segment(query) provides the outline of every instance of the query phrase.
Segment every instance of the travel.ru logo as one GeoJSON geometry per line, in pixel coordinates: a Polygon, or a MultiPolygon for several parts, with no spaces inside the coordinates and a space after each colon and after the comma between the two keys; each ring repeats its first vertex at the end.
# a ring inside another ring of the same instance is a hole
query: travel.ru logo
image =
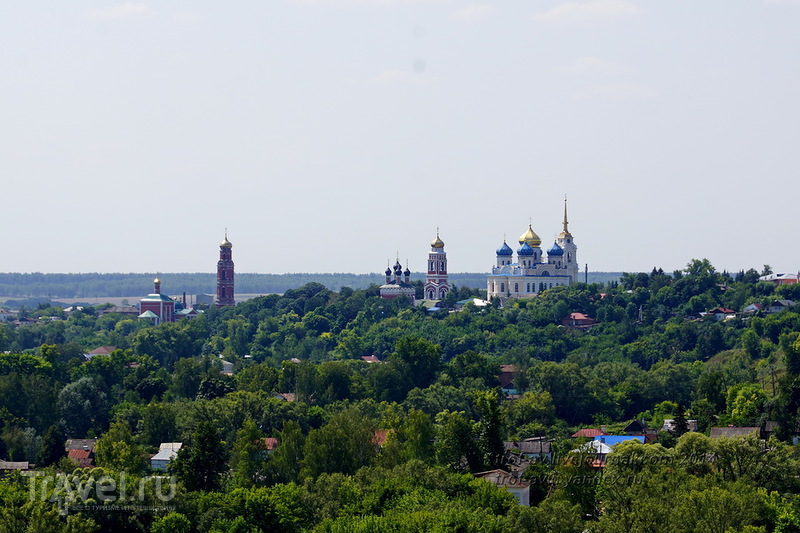
{"type": "Polygon", "coordinates": [[[60,513],[67,514],[69,509],[78,510],[101,508],[107,510],[115,510],[161,508],[175,497],[177,490],[177,480],[175,476],[162,476],[154,475],[142,477],[129,474],[125,472],[106,473],[101,467],[93,470],[79,469],[72,473],[45,474],[37,471],[30,476],[29,489],[30,500],[50,501],[57,504],[60,513]]]}

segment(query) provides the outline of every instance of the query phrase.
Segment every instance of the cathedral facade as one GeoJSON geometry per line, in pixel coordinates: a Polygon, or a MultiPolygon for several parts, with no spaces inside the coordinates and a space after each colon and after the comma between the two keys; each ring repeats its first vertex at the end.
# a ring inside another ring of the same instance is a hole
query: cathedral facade
{"type": "Polygon", "coordinates": [[[567,208],[565,199],[563,226],[562,230],[546,253],[542,251],[540,238],[533,230],[531,225],[518,239],[519,247],[515,253],[505,240],[502,245],[496,252],[496,263],[487,279],[487,300],[497,296],[503,301],[511,298],[532,297],[545,290],[558,286],[566,286],[578,281],[579,270],[576,253],[577,249],[572,235],[568,229],[567,208]]]}

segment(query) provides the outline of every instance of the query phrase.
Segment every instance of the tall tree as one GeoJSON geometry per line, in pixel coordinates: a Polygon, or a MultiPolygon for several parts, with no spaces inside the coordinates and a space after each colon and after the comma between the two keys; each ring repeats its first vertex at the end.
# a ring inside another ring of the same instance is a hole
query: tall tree
{"type": "Polygon", "coordinates": [[[346,474],[354,474],[358,468],[367,465],[376,454],[376,446],[373,441],[374,429],[373,423],[356,409],[350,409],[336,413],[332,416],[328,423],[319,429],[310,431],[304,447],[303,470],[304,476],[316,477],[322,473],[331,473],[338,472],[346,474]]]}
{"type": "Polygon", "coordinates": [[[425,388],[433,382],[441,365],[441,350],[440,346],[420,337],[407,336],[401,339],[396,344],[395,353],[392,357],[392,362],[398,365],[403,373],[408,377],[415,387],[425,388]]]}
{"type": "Polygon", "coordinates": [[[139,472],[147,468],[142,447],[134,444],[132,434],[127,422],[123,420],[118,420],[113,423],[108,431],[98,440],[95,452],[97,465],[117,471],[139,472]]]}
{"type": "Polygon", "coordinates": [[[267,452],[264,443],[263,436],[252,419],[247,419],[237,434],[237,438],[234,444],[231,462],[233,480],[236,485],[242,487],[249,487],[266,481],[267,452]]]}
{"type": "Polygon", "coordinates": [[[278,445],[273,455],[271,463],[272,468],[276,481],[286,483],[297,481],[303,457],[303,450],[305,439],[300,426],[295,420],[290,420],[285,423],[278,439],[278,445]]]}
{"type": "Polygon", "coordinates": [[[201,490],[206,491],[216,490],[220,487],[223,474],[227,467],[227,456],[225,444],[220,438],[215,426],[210,421],[201,421],[192,436],[188,446],[181,448],[173,464],[174,470],[189,491],[201,490]]]}
{"type": "Polygon", "coordinates": [[[48,428],[44,435],[42,442],[42,446],[36,456],[36,466],[40,468],[49,466],[56,463],[60,459],[66,455],[64,446],[65,440],[64,436],[58,425],[54,424],[48,428]]]}

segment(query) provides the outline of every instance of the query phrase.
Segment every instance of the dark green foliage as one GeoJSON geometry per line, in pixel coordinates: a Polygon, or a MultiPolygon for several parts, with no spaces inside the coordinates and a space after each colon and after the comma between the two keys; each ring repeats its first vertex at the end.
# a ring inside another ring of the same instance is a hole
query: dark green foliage
{"type": "Polygon", "coordinates": [[[302,477],[316,477],[323,473],[336,473],[353,474],[357,469],[370,463],[377,451],[373,436],[376,428],[372,422],[354,408],[334,414],[324,426],[309,433],[303,449],[302,477]]]}
{"type": "Polygon", "coordinates": [[[108,416],[107,396],[90,377],[84,377],[65,386],[58,395],[57,404],[64,430],[65,435],[70,438],[86,438],[90,429],[98,432],[105,428],[108,416]]]}
{"type": "MultiPolygon", "coordinates": [[[[455,313],[429,313],[404,301],[381,300],[376,287],[335,292],[316,282],[223,309],[211,308],[201,318],[157,326],[87,309],[69,316],[45,303],[24,313],[62,318],[19,328],[0,323],[0,348],[11,351],[0,362],[0,458],[23,460],[36,454],[59,469],[75,467],[58,460],[57,422],[72,437],[101,436],[97,460],[114,469],[134,470],[163,442],[185,443],[173,467],[183,483],[172,514],[80,512],[106,529],[221,531],[651,531],[706,531],[763,527],[768,531],[790,530],[796,522],[797,465],[790,448],[775,440],[716,441],[686,431],[689,418],[697,419],[701,432],[719,424],[758,425],[777,419],[780,438],[791,438],[800,418],[800,315],[791,310],[721,321],[696,315],[719,305],[738,309],[795,292],[756,281],[759,273],[720,274],[705,260],[695,260],[675,276],[659,270],[625,276],[620,285],[577,284],[544,292],[539,297],[455,313]],[[559,439],[554,463],[534,463],[525,475],[535,482],[533,508],[516,508],[507,493],[462,473],[520,466],[521,459],[504,453],[503,440],[568,437],[578,424],[618,431],[632,418],[643,418],[658,428],[666,417],[676,419],[675,435],[661,434],[662,445],[621,445],[614,450],[624,461],[609,460],[603,475],[568,451],[581,443],[559,439]],[[500,364],[512,364],[517,399],[503,399],[497,394],[500,364]],[[561,327],[561,319],[576,310],[600,320],[590,331],[561,327]],[[99,345],[116,345],[117,352],[85,362],[81,354],[99,345]],[[264,437],[277,437],[279,446],[269,455],[260,445],[264,437]],[[220,354],[234,365],[234,377],[221,375],[220,354]],[[362,362],[364,355],[376,355],[381,363],[362,362]]],[[[15,521],[46,509],[22,508],[27,494],[7,515],[15,521]]],[[[0,498],[6,506],[8,484],[0,484],[0,498]]]]}
{"type": "Polygon", "coordinates": [[[180,449],[177,457],[170,466],[189,491],[212,491],[218,489],[221,485],[223,473],[227,470],[228,450],[225,444],[220,438],[216,429],[211,422],[201,421],[188,444],[180,449]]]}
{"type": "Polygon", "coordinates": [[[43,437],[41,447],[37,453],[35,460],[38,467],[43,468],[55,464],[62,458],[66,456],[64,445],[65,439],[63,434],[57,425],[53,425],[48,428],[43,437]]]}

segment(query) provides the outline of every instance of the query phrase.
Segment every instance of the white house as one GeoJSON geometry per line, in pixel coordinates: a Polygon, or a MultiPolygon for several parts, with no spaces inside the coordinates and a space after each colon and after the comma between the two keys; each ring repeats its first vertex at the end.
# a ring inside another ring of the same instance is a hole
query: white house
{"type": "Polygon", "coordinates": [[[172,443],[161,443],[160,446],[159,452],[150,459],[150,465],[152,470],[158,470],[167,471],[168,466],[172,460],[176,457],[178,452],[182,446],[182,443],[178,442],[172,443]]]}

